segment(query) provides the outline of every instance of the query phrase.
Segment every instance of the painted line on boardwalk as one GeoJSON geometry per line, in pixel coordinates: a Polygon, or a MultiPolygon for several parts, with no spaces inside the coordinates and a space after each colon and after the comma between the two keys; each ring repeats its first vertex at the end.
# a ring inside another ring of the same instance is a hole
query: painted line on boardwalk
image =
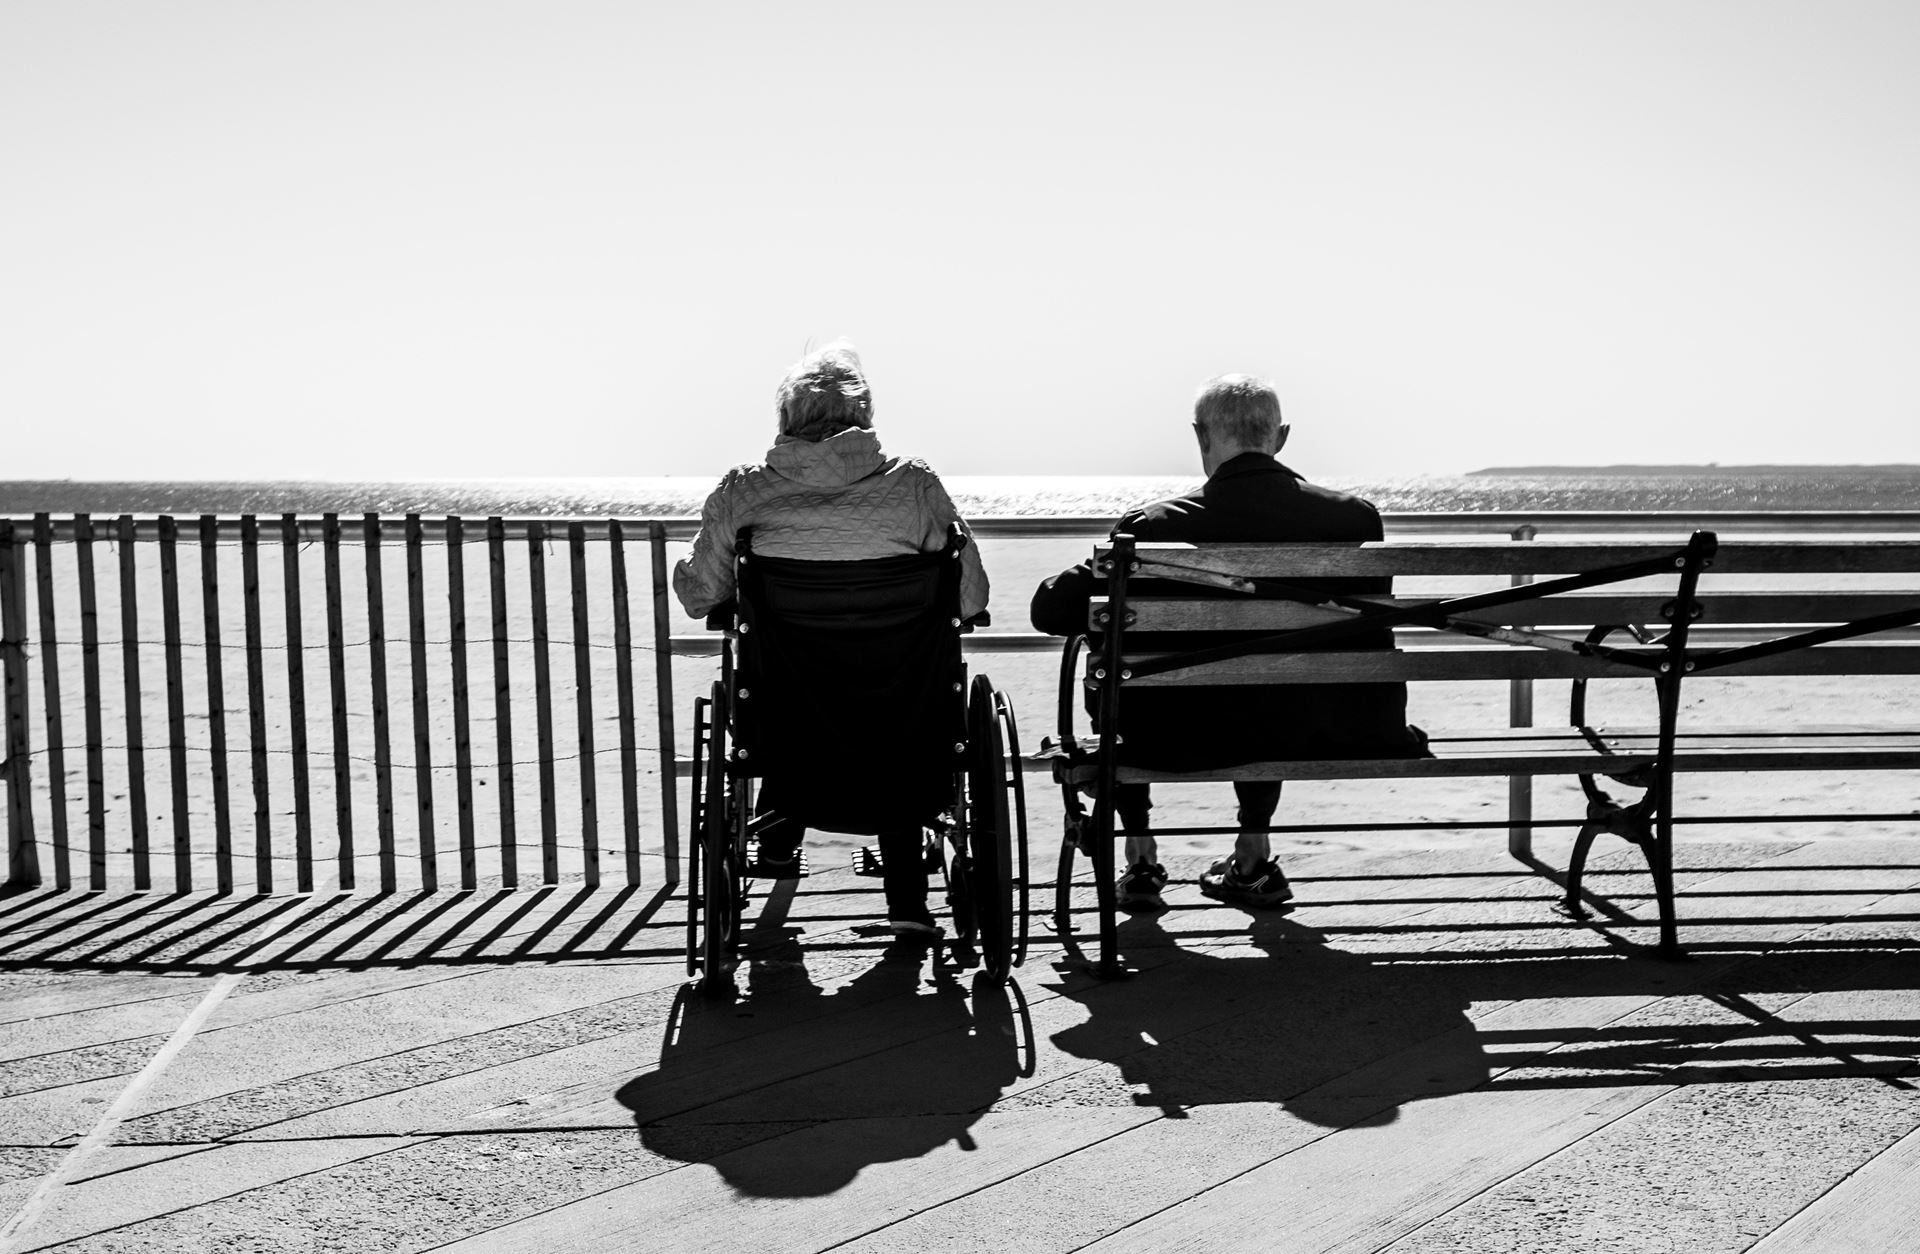
{"type": "Polygon", "coordinates": [[[109,1144],[118,1127],[243,978],[245,974],[231,973],[218,977],[205,995],[139,1074],[127,1085],[95,1125],[39,1185],[0,1231],[0,1250],[11,1249],[13,1241],[37,1220],[58,1188],[62,1187],[95,1152],[109,1144]]]}

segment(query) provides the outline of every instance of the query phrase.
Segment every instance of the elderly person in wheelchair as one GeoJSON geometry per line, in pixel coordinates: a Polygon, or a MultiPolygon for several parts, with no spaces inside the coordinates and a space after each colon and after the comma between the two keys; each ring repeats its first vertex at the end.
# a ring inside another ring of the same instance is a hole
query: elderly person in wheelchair
{"type": "MultiPolygon", "coordinates": [[[[674,568],[674,591],[689,614],[732,626],[742,659],[736,675],[729,645],[711,716],[728,761],[707,763],[715,781],[704,804],[719,807],[752,776],[762,782],[736,873],[761,879],[793,878],[807,873],[800,845],[808,826],[877,836],[889,928],[900,935],[939,935],[929,904],[925,826],[950,805],[968,730],[957,633],[987,619],[988,579],[969,532],[935,473],[923,462],[886,453],[874,432],[872,395],[854,346],[840,340],[804,356],[777,388],[778,434],[764,461],[728,470],[706,501],[692,552],[674,568]],[[912,606],[955,593],[936,621],[912,606]],[[910,617],[943,639],[917,634],[910,617]],[[946,554],[944,569],[924,556],[946,554]]],[[[715,892],[707,910],[735,909],[715,892]]]]}

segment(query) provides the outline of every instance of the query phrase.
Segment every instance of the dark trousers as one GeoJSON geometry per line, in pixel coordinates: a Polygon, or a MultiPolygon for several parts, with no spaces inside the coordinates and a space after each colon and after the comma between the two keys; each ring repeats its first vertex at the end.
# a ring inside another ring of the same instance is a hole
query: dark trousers
{"type": "MultiPolygon", "coordinates": [[[[877,839],[883,863],[883,886],[890,918],[914,918],[927,909],[928,886],[924,829],[914,827],[878,833],[877,839]]],[[[762,852],[782,860],[800,846],[807,829],[795,819],[778,818],[760,831],[762,852]]]]}
{"type": "MultiPolygon", "coordinates": [[[[1282,781],[1235,781],[1233,785],[1238,802],[1237,822],[1241,829],[1258,831],[1267,829],[1278,806],[1282,789],[1282,781]]],[[[1151,785],[1143,783],[1122,783],[1115,786],[1115,809],[1123,830],[1126,834],[1145,835],[1150,833],[1151,785]]]]}

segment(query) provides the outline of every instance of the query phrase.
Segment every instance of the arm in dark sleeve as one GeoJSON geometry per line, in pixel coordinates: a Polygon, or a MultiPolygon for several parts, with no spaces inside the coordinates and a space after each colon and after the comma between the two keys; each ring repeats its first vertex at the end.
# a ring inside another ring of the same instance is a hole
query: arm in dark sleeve
{"type": "Polygon", "coordinates": [[[1078,634],[1086,630],[1088,601],[1105,584],[1092,571],[1090,563],[1082,563],[1042,582],[1034,593],[1030,609],[1030,620],[1035,630],[1062,637],[1078,634]]]}
{"type": "MultiPolygon", "coordinates": [[[[1035,630],[1062,637],[1084,633],[1088,627],[1088,605],[1091,598],[1105,592],[1106,578],[1094,573],[1090,561],[1081,563],[1041,583],[1034,594],[1030,609],[1030,619],[1035,630]]],[[[1140,539],[1141,530],[1148,528],[1148,520],[1137,510],[1122,517],[1109,535],[1131,534],[1140,539]]]]}

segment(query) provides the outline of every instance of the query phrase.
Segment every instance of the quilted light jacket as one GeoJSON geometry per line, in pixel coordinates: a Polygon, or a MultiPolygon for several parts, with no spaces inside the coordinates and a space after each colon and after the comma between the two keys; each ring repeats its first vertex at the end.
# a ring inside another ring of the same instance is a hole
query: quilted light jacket
{"type": "MultiPolygon", "coordinates": [[[[887,456],[873,432],[852,427],[817,443],[781,435],[763,463],[729,469],[706,501],[691,554],[674,568],[674,590],[689,615],[701,617],[734,596],[734,543],[739,529],[753,527],[755,551],[773,557],[821,560],[854,560],[936,551],[945,545],[949,524],[965,525],[935,473],[920,460],[887,456]]],[[[961,613],[970,619],[985,610],[990,587],[976,545],[971,543],[962,551],[961,613]]]]}

